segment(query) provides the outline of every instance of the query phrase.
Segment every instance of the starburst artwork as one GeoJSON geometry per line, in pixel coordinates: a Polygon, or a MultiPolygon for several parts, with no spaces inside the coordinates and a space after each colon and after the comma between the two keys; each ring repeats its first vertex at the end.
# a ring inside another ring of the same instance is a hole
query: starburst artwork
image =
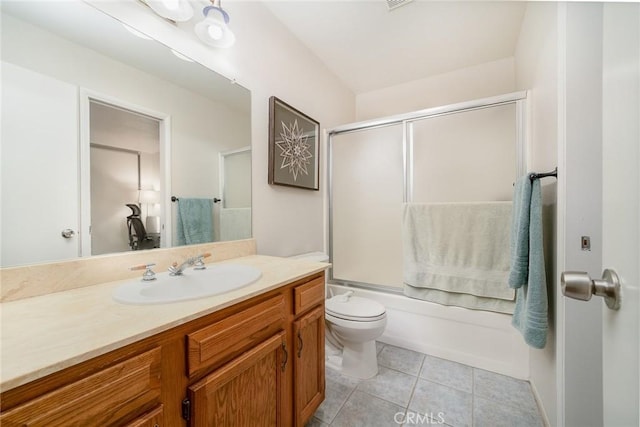
{"type": "Polygon", "coordinates": [[[269,183],[315,190],[319,190],[319,170],[318,159],[319,123],[275,97],[270,97],[269,136],[269,183]]]}
{"type": "Polygon", "coordinates": [[[288,168],[293,177],[294,181],[297,181],[298,175],[302,173],[308,176],[308,171],[307,167],[311,162],[313,156],[310,151],[310,145],[307,141],[308,136],[305,136],[303,130],[299,127],[297,119],[292,123],[286,124],[283,120],[281,123],[282,131],[280,134],[282,141],[275,143],[281,150],[280,155],[282,162],[280,168],[284,169],[288,168]]]}

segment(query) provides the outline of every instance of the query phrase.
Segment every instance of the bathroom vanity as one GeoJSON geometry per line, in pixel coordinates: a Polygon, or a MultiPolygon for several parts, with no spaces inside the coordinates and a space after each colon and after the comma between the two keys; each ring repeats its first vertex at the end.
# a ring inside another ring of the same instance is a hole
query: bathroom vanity
{"type": "Polygon", "coordinates": [[[258,281],[242,289],[212,297],[178,303],[141,306],[119,304],[109,297],[120,281],[2,303],[3,329],[2,342],[3,364],[0,424],[4,426],[68,426],[72,425],[121,426],[303,426],[324,399],[324,270],[327,264],[253,255],[231,261],[257,267],[264,273],[258,281]]]}

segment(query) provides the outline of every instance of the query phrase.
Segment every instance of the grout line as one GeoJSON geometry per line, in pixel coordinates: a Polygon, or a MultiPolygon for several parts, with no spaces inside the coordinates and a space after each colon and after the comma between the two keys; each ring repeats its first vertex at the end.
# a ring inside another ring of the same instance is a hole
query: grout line
{"type": "MultiPolygon", "coordinates": [[[[343,408],[346,403],[355,391],[360,383],[358,383],[349,393],[348,395],[342,403],[339,408],[335,415],[332,417],[330,423],[329,421],[329,426],[331,426],[337,416],[343,408]]],[[[338,374],[341,375],[342,377],[342,374],[338,374]]]]}
{"type": "Polygon", "coordinates": [[[426,359],[426,354],[422,353],[424,356],[420,365],[413,388],[410,395],[405,412],[405,417],[407,413],[408,413],[410,404],[413,399],[415,391],[417,386],[417,382],[421,379],[420,374],[421,373],[424,366],[424,363],[426,359]]]}
{"type": "Polygon", "coordinates": [[[475,397],[476,399],[475,392],[475,372],[476,368],[472,367],[471,378],[471,427],[475,426],[476,422],[475,417],[475,397]]]}

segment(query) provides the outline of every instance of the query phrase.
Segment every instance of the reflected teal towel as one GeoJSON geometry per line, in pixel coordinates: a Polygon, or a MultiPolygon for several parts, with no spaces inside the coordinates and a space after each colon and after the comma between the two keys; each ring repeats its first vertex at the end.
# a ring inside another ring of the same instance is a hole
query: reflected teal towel
{"type": "MultiPolygon", "coordinates": [[[[535,348],[545,348],[548,326],[548,302],[545,273],[543,246],[542,213],[542,202],[541,189],[539,180],[535,180],[531,183],[528,176],[524,176],[517,182],[514,196],[513,223],[512,233],[518,233],[517,240],[526,234],[528,242],[518,240],[516,244],[516,251],[511,253],[517,258],[512,263],[512,277],[520,279],[525,278],[525,283],[516,282],[516,305],[512,320],[512,325],[521,332],[527,344],[535,348]],[[527,256],[525,273],[521,271],[524,267],[524,249],[522,245],[527,246],[527,256]],[[529,208],[518,206],[518,204],[527,202],[529,200],[529,208]],[[528,211],[528,216],[522,215],[522,211],[528,211]],[[530,194],[518,194],[519,191],[530,194]],[[523,233],[526,227],[528,233],[523,233]]],[[[514,287],[510,279],[509,284],[514,287]]]]}
{"type": "Polygon", "coordinates": [[[177,245],[181,245],[205,243],[213,241],[213,199],[180,198],[178,202],[177,217],[177,245]]]}

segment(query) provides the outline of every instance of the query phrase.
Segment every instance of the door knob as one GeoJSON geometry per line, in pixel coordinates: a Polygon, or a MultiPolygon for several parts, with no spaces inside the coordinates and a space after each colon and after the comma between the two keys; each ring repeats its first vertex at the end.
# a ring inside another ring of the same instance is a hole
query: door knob
{"type": "Polygon", "coordinates": [[[593,294],[604,297],[607,307],[613,310],[618,310],[620,307],[620,284],[618,276],[612,269],[605,269],[603,273],[603,279],[592,280],[587,272],[575,272],[569,271],[561,273],[561,288],[564,296],[575,299],[587,301],[591,299],[593,294]]]}
{"type": "Polygon", "coordinates": [[[75,231],[74,231],[71,229],[63,229],[61,233],[62,237],[67,239],[71,238],[75,235],[75,231]]]}

